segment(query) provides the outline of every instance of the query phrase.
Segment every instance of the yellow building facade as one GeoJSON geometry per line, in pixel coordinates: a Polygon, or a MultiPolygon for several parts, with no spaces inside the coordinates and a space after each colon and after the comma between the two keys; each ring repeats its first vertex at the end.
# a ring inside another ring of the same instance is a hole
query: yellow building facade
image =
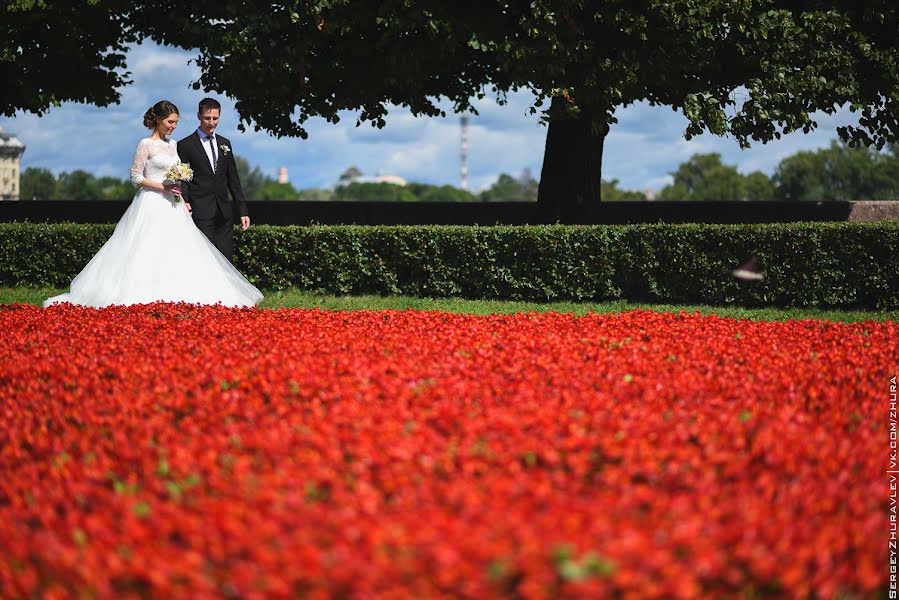
{"type": "Polygon", "coordinates": [[[26,148],[22,142],[12,135],[7,133],[0,129],[0,200],[20,200],[20,159],[26,148]]]}

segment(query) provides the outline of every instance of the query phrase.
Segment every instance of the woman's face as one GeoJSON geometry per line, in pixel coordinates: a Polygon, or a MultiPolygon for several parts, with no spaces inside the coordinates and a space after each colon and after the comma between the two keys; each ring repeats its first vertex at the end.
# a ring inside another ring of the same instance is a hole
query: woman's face
{"type": "Polygon", "coordinates": [[[157,131],[163,136],[169,135],[175,130],[180,116],[176,113],[173,113],[168,116],[157,120],[157,131]]]}

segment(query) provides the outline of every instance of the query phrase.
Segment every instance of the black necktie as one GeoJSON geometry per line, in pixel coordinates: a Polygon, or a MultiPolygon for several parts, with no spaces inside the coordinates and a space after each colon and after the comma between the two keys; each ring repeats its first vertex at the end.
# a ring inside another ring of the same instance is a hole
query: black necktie
{"type": "Polygon", "coordinates": [[[206,138],[209,142],[212,154],[213,162],[213,170],[216,171],[217,169],[217,155],[213,136],[207,136],[206,138]]]}

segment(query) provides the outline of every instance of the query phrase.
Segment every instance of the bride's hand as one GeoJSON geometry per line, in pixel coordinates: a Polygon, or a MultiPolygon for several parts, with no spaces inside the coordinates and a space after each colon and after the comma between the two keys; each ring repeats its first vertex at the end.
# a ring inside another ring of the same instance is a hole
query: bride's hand
{"type": "Polygon", "coordinates": [[[176,184],[165,184],[163,185],[165,193],[166,192],[177,196],[181,196],[181,192],[179,184],[175,183],[176,184]]]}

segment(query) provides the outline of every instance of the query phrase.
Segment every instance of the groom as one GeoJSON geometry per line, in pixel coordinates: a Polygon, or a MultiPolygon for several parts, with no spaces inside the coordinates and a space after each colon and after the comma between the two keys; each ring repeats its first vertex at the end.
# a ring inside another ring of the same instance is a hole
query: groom
{"type": "Polygon", "coordinates": [[[225,257],[233,261],[233,229],[235,222],[239,216],[242,230],[247,230],[250,225],[246,201],[241,186],[234,157],[229,140],[215,133],[220,118],[221,106],[216,99],[206,98],[200,101],[198,113],[199,127],[195,132],[178,142],[177,149],[180,159],[190,165],[194,173],[193,180],[181,185],[182,194],[196,225],[225,257]]]}

